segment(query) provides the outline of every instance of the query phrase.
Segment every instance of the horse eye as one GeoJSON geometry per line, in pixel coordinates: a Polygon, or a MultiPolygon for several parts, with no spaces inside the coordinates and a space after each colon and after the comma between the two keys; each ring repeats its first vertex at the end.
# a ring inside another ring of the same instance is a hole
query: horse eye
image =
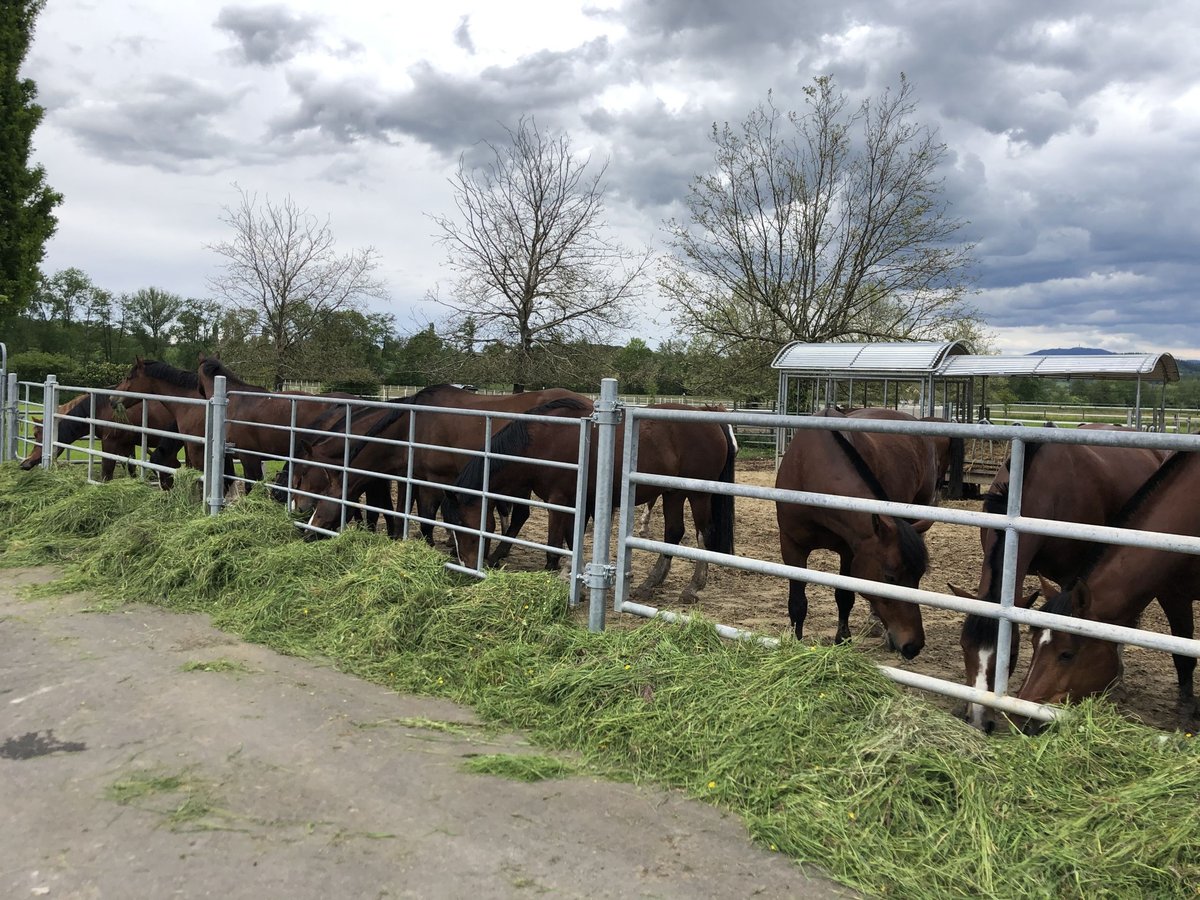
{"type": "Polygon", "coordinates": [[[1059,655],[1059,660],[1062,662],[1071,662],[1075,657],[1075,651],[1071,650],[1064,650],[1059,655]]]}

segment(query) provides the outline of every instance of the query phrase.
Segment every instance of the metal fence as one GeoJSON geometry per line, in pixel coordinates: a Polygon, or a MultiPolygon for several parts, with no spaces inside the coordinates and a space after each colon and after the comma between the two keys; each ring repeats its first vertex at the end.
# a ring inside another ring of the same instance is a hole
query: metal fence
{"type": "MultiPolygon", "coordinates": [[[[1200,554],[1200,538],[1025,517],[1021,512],[1023,461],[1027,442],[1190,451],[1200,450],[1200,436],[1190,435],[1023,427],[794,416],[747,412],[652,409],[618,404],[616,381],[606,379],[591,417],[552,420],[557,427],[578,429],[578,456],[568,465],[576,474],[576,498],[572,507],[492,491],[486,477],[496,463],[532,464],[536,460],[497,453],[490,442],[498,421],[550,421],[549,417],[438,407],[411,407],[407,437],[353,437],[388,444],[408,459],[402,470],[383,474],[401,501],[394,510],[370,505],[346,494],[333,498],[296,490],[289,480],[283,489],[288,498],[331,499],[342,509],[341,525],[351,510],[396,516],[406,537],[412,524],[429,524],[480,537],[480,551],[471,566],[449,562],[447,567],[481,577],[484,541],[501,541],[570,558],[571,604],[589,590],[589,627],[602,630],[611,592],[614,612],[679,619],[681,615],[625,600],[631,573],[631,552],[643,551],[703,562],[1000,620],[994,692],[888,666],[879,667],[889,678],[906,685],[1043,721],[1054,717],[1054,709],[1008,697],[1010,631],[1021,623],[1200,658],[1200,641],[1014,607],[1017,537],[1027,533],[1200,554]],[[1008,509],[999,514],[663,476],[637,470],[641,423],[652,420],[717,422],[737,427],[802,430],[811,429],[944,436],[1011,443],[1012,458],[1008,509]],[[639,485],[889,515],[1001,530],[1006,534],[1000,604],[868,581],[744,555],[724,554],[635,536],[633,495],[639,485]],[[443,488],[447,485],[416,478],[412,463],[414,449],[443,450],[487,460],[482,490],[463,490],[483,500],[478,528],[446,523],[412,511],[413,492],[422,487],[443,488]],[[497,503],[522,503],[575,518],[571,550],[525,538],[497,536],[489,530],[487,510],[497,503]],[[429,415],[463,416],[481,421],[478,449],[429,445],[414,440],[417,417],[429,415]],[[595,511],[591,555],[585,555],[583,538],[589,506],[595,511]],[[610,515],[619,506],[620,512],[613,553],[610,515]],[[623,460],[615,460],[614,448],[623,427],[623,460]],[[621,472],[618,496],[611,497],[617,464],[621,472]]],[[[90,462],[107,454],[95,447],[97,428],[125,427],[152,438],[165,435],[141,425],[100,421],[95,412],[99,391],[58,385],[53,375],[44,383],[19,382],[7,372],[4,395],[5,447],[30,446],[34,411],[44,407],[43,465],[50,466],[56,452],[69,447],[57,439],[57,396],[66,390],[92,395],[87,447],[74,449],[90,462]]],[[[207,406],[205,436],[179,436],[205,446],[204,498],[210,512],[217,515],[226,502],[227,485],[221,474],[229,455],[249,456],[250,448],[226,446],[229,425],[260,423],[227,417],[228,402],[244,394],[226,391],[225,378],[217,378],[211,398],[189,402],[207,406]]],[[[315,400],[294,395],[266,395],[286,398],[292,406],[291,423],[273,426],[289,432],[288,452],[271,458],[295,463],[299,441],[339,437],[348,449],[355,411],[398,407],[381,401],[318,398],[346,411],[340,422],[323,430],[297,426],[297,405],[315,400]]],[[[772,643],[776,640],[718,623],[718,631],[727,637],[772,643]]],[[[351,466],[348,456],[339,464],[321,464],[342,473],[379,474],[351,466]]],[[[122,393],[126,400],[163,399],[155,395],[122,393]]],[[[298,521],[298,527],[327,534],[335,532],[298,521]]],[[[139,466],[150,468],[144,438],[139,466]]]]}

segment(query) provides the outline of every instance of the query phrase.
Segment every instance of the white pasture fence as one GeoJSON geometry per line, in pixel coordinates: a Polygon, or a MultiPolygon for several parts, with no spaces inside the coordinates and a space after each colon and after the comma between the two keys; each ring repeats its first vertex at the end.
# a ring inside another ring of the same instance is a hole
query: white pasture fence
{"type": "MultiPolygon", "coordinates": [[[[573,549],[569,552],[524,538],[501,538],[489,532],[485,513],[478,529],[450,526],[489,539],[570,555],[572,604],[585,587],[589,592],[589,627],[602,630],[610,600],[614,612],[679,619],[679,614],[627,601],[632,551],[652,552],[928,606],[999,620],[994,692],[888,666],[880,666],[885,675],[902,684],[1043,721],[1054,718],[1056,710],[1008,696],[1009,634],[1018,625],[1036,626],[1200,658],[1200,641],[1131,628],[1097,623],[1014,606],[1018,535],[1028,533],[1200,554],[1200,537],[1086,525],[1022,516],[1021,509],[1023,459],[1027,442],[1070,443],[1101,447],[1145,447],[1176,451],[1200,451],[1200,435],[1055,429],[989,425],[833,418],[738,411],[715,412],[685,409],[655,409],[619,404],[615,379],[605,379],[593,416],[559,423],[579,430],[579,456],[573,465],[577,474],[596,469],[595,526],[591,555],[585,558],[583,535],[588,497],[584,478],[578,478],[574,509],[498,494],[485,482],[478,494],[486,503],[521,502],[575,516],[573,549]],[[1012,460],[1008,507],[1004,515],[712,481],[676,478],[640,472],[637,465],[641,423],[652,420],[716,422],[737,427],[798,430],[811,429],[942,436],[1011,443],[1012,460]],[[779,503],[783,502],[1004,530],[1005,536],[1000,604],[959,597],[933,590],[907,588],[787,565],[772,560],[665,543],[636,536],[632,502],[637,485],[725,494],[779,503]],[[625,421],[624,459],[614,459],[616,430],[625,421]],[[610,514],[617,505],[621,508],[615,538],[610,533],[610,514]],[[608,498],[618,465],[621,473],[618,497],[608,498]]],[[[372,507],[344,494],[333,499],[345,510],[377,511],[398,517],[407,536],[410,523],[434,522],[411,511],[416,487],[447,487],[413,477],[413,449],[442,449],[495,461],[537,461],[495,453],[490,442],[492,420],[530,418],[511,413],[412,406],[407,438],[353,438],[385,442],[408,455],[407,470],[386,476],[405,502],[395,510],[372,507]],[[431,414],[468,416],[482,420],[478,450],[423,445],[414,439],[416,417],[431,414]]],[[[228,400],[224,378],[218,378],[208,404],[208,426],[203,437],[210,472],[204,492],[210,512],[217,515],[226,501],[220,472],[227,456],[225,411],[228,400]]],[[[292,401],[292,423],[272,426],[290,431],[290,453],[278,459],[296,461],[297,441],[323,436],[347,438],[354,410],[398,407],[381,401],[322,398],[347,409],[343,422],[324,431],[296,427],[295,396],[277,395],[292,401]]],[[[13,438],[29,420],[33,389],[41,389],[47,411],[52,411],[60,389],[52,375],[44,384],[7,381],[6,407],[15,424],[6,433],[13,438]],[[23,388],[27,392],[18,415],[17,395],[23,388]]],[[[52,463],[58,414],[46,414],[43,465],[52,463]]],[[[775,639],[718,623],[718,631],[727,637],[775,643],[775,639]]],[[[482,550],[473,567],[447,563],[448,567],[482,577],[482,550]]],[[[92,439],[82,453],[96,454],[92,439]]],[[[130,400],[154,395],[121,394],[130,400]]],[[[93,417],[88,420],[93,429],[103,424],[93,417]]],[[[362,471],[344,463],[343,472],[362,471]]]]}

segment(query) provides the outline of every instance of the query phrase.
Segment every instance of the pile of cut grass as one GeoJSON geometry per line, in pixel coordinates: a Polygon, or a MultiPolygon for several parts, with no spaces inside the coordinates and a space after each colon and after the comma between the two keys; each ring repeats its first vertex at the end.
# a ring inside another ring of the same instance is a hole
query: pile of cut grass
{"type": "Polygon", "coordinates": [[[291,654],[325,656],[347,671],[401,690],[439,695],[470,704],[489,722],[526,729],[544,747],[573,751],[590,771],[674,787],[739,813],[757,841],[871,894],[919,898],[964,896],[1193,897],[1200,889],[1200,755],[1196,741],[1135,726],[1102,702],[1083,703],[1041,738],[987,739],[923,701],[901,691],[850,647],[811,647],[786,639],[778,650],[725,642],[704,622],[676,625],[654,622],[636,629],[589,634],[568,616],[562,582],[544,575],[498,573],[482,583],[467,583],[443,571],[443,556],[419,543],[397,544],[375,534],[354,530],[333,541],[303,543],[279,507],[253,496],[211,519],[184,496],[121,485],[84,487],[69,473],[36,474],[38,490],[16,489],[27,474],[0,466],[0,563],[65,562],[65,574],[51,590],[89,590],[112,602],[145,601],[210,613],[216,625],[291,654]]]}

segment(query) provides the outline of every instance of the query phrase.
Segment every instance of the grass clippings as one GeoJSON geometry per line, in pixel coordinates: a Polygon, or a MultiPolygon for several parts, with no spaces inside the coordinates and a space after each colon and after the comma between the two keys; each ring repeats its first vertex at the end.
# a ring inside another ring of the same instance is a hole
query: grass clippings
{"type": "Polygon", "coordinates": [[[225,658],[220,658],[212,660],[190,660],[179,667],[181,672],[220,672],[251,673],[255,671],[242,662],[225,658]]]}
{"type": "Polygon", "coordinates": [[[179,831],[224,829],[223,815],[215,804],[212,786],[185,772],[170,774],[152,771],[141,771],[122,777],[110,784],[105,792],[106,798],[122,806],[129,806],[158,814],[171,829],[179,831]]]}
{"type": "Polygon", "coordinates": [[[579,767],[571,762],[550,756],[531,754],[500,754],[480,754],[467,757],[460,766],[463,770],[475,774],[488,775],[523,782],[535,782],[547,780],[566,778],[579,773],[579,767]]]}
{"type": "Polygon", "coordinates": [[[1081,703],[1038,737],[988,738],[883,678],[872,663],[848,646],[809,646],[785,637],[778,649],[724,641],[703,620],[588,633],[569,618],[563,582],[544,574],[497,573],[478,583],[446,573],[443,555],[418,542],[399,543],[356,529],[330,541],[307,543],[297,537],[285,512],[257,491],[212,519],[182,492],[165,493],[131,482],[85,487],[76,474],[54,470],[26,473],[0,466],[0,564],[61,563],[65,576],[38,591],[88,591],[111,603],[143,601],[211,615],[214,625],[286,653],[332,660],[343,670],[397,690],[439,696],[470,705],[492,727],[522,728],[543,748],[575,754],[582,770],[675,788],[741,815],[755,840],[872,895],[904,897],[1196,897],[1200,887],[1200,742],[1181,734],[1166,734],[1129,722],[1101,699],[1081,703]]]}

